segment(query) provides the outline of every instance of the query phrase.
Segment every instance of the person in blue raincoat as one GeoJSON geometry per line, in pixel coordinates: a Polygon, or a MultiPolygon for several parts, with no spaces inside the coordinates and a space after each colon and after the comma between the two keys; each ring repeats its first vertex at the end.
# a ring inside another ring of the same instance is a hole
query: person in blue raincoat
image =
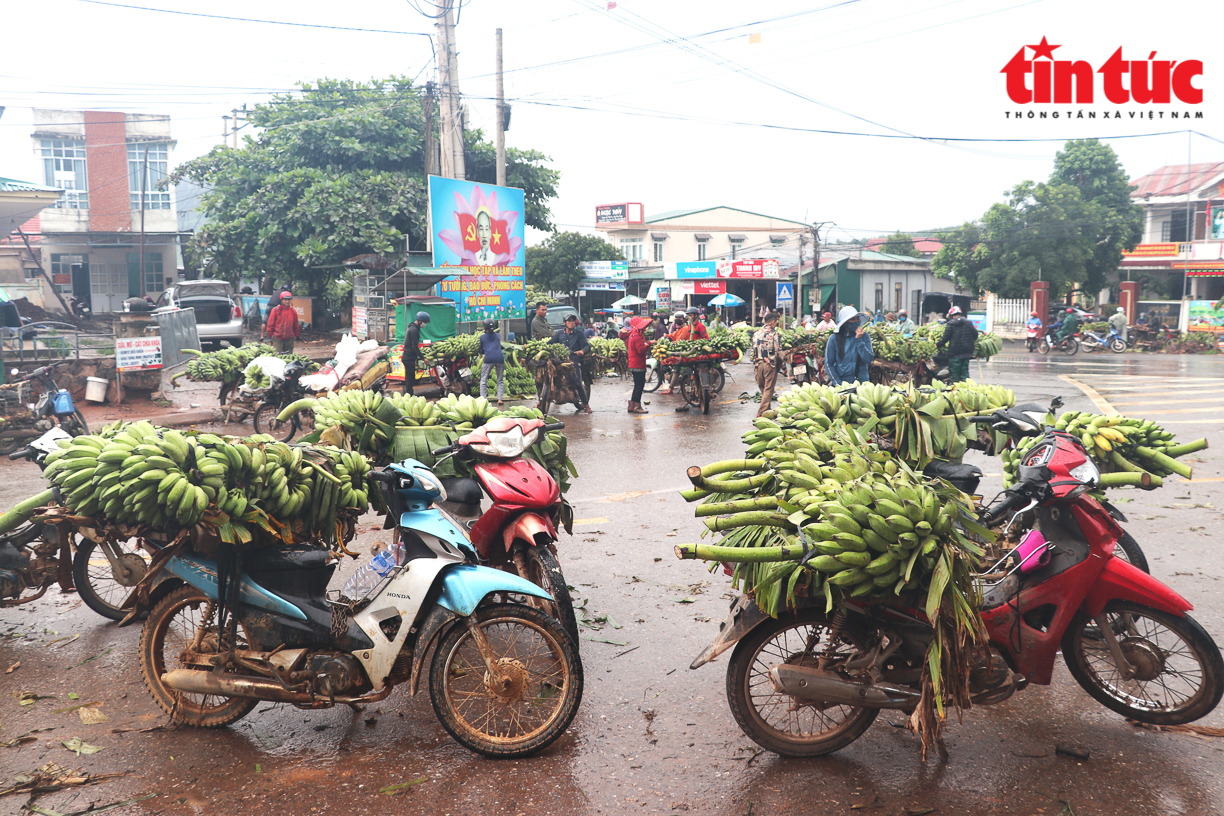
{"type": "Polygon", "coordinates": [[[825,358],[826,369],[833,385],[858,381],[869,382],[869,366],[874,357],[874,353],[871,338],[865,334],[863,318],[871,319],[868,315],[858,312],[855,308],[847,306],[839,311],[836,332],[827,340],[825,358]]]}

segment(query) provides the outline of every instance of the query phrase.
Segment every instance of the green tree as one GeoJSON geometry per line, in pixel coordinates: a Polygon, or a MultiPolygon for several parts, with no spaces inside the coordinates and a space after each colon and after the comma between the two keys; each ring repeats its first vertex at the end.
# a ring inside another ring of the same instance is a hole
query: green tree
{"type": "Polygon", "coordinates": [[[1123,251],[1131,251],[1142,238],[1143,209],[1131,201],[1130,192],[1134,190],[1112,148],[1094,139],[1068,141],[1056,156],[1050,182],[1068,184],[1078,188],[1082,200],[1103,207],[1097,227],[1093,255],[1085,265],[1084,287],[1095,292],[1119,269],[1123,251]]]}
{"type": "MultiPolygon", "coordinates": [[[[169,183],[184,177],[211,188],[201,199],[209,222],[192,237],[188,252],[209,274],[235,281],[241,275],[263,271],[265,292],[270,292],[274,281],[288,281],[317,297],[337,274],[336,263],[363,252],[402,257],[406,237],[413,248],[424,247],[428,225],[428,198],[424,167],[424,121],[420,95],[406,77],[393,77],[366,83],[328,79],[301,84],[301,95],[279,95],[250,112],[247,119],[258,131],[238,150],[221,146],[177,169],[169,183]]],[[[545,165],[548,159],[535,151],[507,150],[507,183],[524,188],[527,204],[524,223],[544,230],[553,227],[547,204],[555,195],[559,173],[545,165]]],[[[496,170],[482,159],[494,150],[477,130],[465,134],[467,152],[475,159],[469,178],[484,183],[493,183],[496,170]]]]}
{"type": "Polygon", "coordinates": [[[942,243],[942,247],[932,260],[932,271],[938,276],[952,279],[961,287],[976,292],[982,288],[978,280],[979,274],[990,265],[990,255],[988,246],[982,243],[982,230],[978,224],[967,222],[959,228],[947,233],[941,233],[938,237],[942,243]]]}
{"type": "Polygon", "coordinates": [[[879,247],[879,251],[886,253],[918,258],[921,257],[921,252],[915,247],[913,238],[911,235],[898,231],[888,237],[884,244],[879,247]]]}
{"type": "Polygon", "coordinates": [[[542,244],[526,249],[526,282],[539,289],[573,294],[584,275],[577,265],[582,262],[610,260],[623,260],[623,256],[617,248],[600,237],[574,232],[553,233],[542,244]]]}

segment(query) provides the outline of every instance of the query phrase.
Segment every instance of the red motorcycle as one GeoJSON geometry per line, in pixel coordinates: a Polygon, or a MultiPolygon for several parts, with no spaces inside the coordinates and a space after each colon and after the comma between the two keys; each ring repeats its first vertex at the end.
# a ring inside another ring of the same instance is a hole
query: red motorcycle
{"type": "Polygon", "coordinates": [[[551,593],[553,601],[531,597],[526,600],[559,621],[577,641],[578,628],[570,594],[556,556],[557,527],[568,508],[561,499],[559,486],[543,465],[523,455],[547,433],[564,428],[564,423],[547,423],[543,420],[500,416],[463,436],[452,445],[432,451],[436,456],[450,453],[474,463],[475,479],[463,477],[443,480],[449,503],[456,508],[480,561],[523,577],[551,593]],[[481,500],[486,493],[493,504],[481,514],[481,500]]]}
{"type": "MultiPolygon", "coordinates": [[[[1003,560],[1015,564],[1001,580],[984,590],[982,613],[989,639],[970,668],[969,687],[973,704],[999,704],[1030,683],[1049,685],[1060,649],[1072,676],[1098,703],[1128,718],[1156,725],[1185,724],[1211,713],[1224,693],[1224,660],[1209,634],[1187,614],[1192,605],[1159,581],[1112,554],[1122,530],[1103,506],[1087,494],[1099,480],[1099,472],[1075,437],[1048,429],[1042,441],[1029,450],[1019,470],[1021,480],[981,515],[985,524],[1036,508],[1037,528],[1003,560]]],[[[844,608],[826,616],[823,601],[771,620],[745,597],[735,603],[716,640],[690,666],[695,669],[734,645],[727,676],[727,692],[733,715],[746,734],[764,748],[785,756],[818,756],[838,750],[860,737],[882,709],[914,710],[921,695],[921,668],[933,631],[918,601],[902,598],[888,604],[847,602],[844,608]]]]}

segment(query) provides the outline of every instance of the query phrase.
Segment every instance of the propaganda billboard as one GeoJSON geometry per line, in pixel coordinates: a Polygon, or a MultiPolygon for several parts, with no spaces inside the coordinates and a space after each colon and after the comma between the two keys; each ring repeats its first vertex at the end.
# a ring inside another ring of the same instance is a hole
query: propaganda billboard
{"type": "Polygon", "coordinates": [[[456,319],[463,322],[520,318],[525,314],[524,287],[525,250],[524,243],[524,194],[522,190],[463,180],[429,176],[431,229],[433,236],[433,259],[435,267],[458,267],[456,275],[439,283],[439,294],[457,302],[456,319]]]}

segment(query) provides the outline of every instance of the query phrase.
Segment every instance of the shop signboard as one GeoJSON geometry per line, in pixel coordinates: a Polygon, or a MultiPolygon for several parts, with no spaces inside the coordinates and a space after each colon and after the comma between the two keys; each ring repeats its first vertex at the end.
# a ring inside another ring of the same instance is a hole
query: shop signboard
{"type": "Polygon", "coordinates": [[[625,285],[623,281],[609,280],[584,280],[579,282],[578,287],[580,294],[585,294],[591,291],[625,291],[625,285]]]}
{"type": "Polygon", "coordinates": [[[727,259],[719,260],[669,263],[665,269],[665,277],[672,280],[717,279],[775,279],[779,277],[779,262],[775,259],[744,259],[736,260],[727,259]]]}
{"type": "Polygon", "coordinates": [[[1188,331],[1208,331],[1216,333],[1224,333],[1224,309],[1216,309],[1217,302],[1208,300],[1189,301],[1188,331]]]}
{"type": "Polygon", "coordinates": [[[595,261],[593,262],[579,262],[579,268],[587,279],[603,279],[626,280],[628,276],[629,261],[595,261]]]}
{"type": "Polygon", "coordinates": [[[160,336],[151,337],[115,338],[116,368],[119,372],[139,370],[162,369],[162,340],[160,336]]]}
{"type": "Polygon", "coordinates": [[[522,190],[430,175],[429,187],[434,267],[458,267],[456,275],[439,283],[439,294],[456,302],[457,320],[463,322],[523,318],[525,313],[524,290],[524,194],[522,190]]]}
{"type": "Polygon", "coordinates": [[[724,293],[726,286],[725,281],[696,281],[678,281],[673,283],[671,287],[671,294],[673,299],[678,299],[688,295],[715,295],[724,293]]]}

